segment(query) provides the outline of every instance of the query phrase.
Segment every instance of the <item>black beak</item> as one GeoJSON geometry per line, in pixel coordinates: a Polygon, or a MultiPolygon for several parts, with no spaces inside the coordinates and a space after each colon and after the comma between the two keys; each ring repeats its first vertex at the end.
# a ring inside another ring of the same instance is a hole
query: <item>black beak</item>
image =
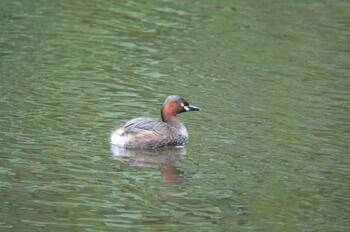
{"type": "Polygon", "coordinates": [[[188,111],[198,111],[201,109],[195,106],[189,105],[187,106],[188,108],[187,112],[188,111]]]}

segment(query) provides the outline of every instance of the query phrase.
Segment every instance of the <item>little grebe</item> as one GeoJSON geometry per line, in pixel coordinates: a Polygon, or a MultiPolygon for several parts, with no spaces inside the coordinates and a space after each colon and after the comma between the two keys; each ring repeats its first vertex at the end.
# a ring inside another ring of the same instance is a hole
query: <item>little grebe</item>
{"type": "Polygon", "coordinates": [[[162,121],[147,117],[139,117],[131,120],[112,132],[110,139],[111,144],[122,148],[131,149],[135,149],[152,148],[168,146],[180,146],[185,145],[188,141],[188,132],[184,125],[176,118],[177,114],[189,111],[196,111],[200,110],[198,107],[190,105],[182,96],[172,95],[167,97],[161,109],[161,115],[162,121]]]}

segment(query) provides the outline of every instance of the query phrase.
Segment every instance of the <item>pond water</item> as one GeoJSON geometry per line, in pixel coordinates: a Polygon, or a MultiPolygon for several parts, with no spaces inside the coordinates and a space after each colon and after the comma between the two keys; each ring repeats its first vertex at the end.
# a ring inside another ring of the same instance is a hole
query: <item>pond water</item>
{"type": "Polygon", "coordinates": [[[326,1],[230,1],[226,0],[180,1],[165,0],[149,1],[65,1],[21,1],[0,1],[0,70],[1,75],[0,102],[0,231],[280,231],[347,231],[350,226],[350,161],[349,157],[350,123],[350,107],[349,1],[336,0],[326,1]],[[203,110],[179,115],[189,132],[191,142],[183,148],[169,148],[150,151],[128,152],[128,158],[119,157],[108,143],[111,130],[127,120],[137,116],[148,115],[158,118],[160,107],[169,94],[181,94],[192,104],[203,110]]]}

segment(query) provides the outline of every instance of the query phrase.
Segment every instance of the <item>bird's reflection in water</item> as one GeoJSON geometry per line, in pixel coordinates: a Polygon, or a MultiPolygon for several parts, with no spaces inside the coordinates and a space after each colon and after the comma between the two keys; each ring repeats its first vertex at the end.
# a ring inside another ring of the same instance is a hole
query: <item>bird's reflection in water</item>
{"type": "Polygon", "coordinates": [[[134,150],[120,148],[112,144],[111,149],[114,158],[118,159],[131,165],[139,167],[150,167],[156,165],[160,165],[161,176],[163,181],[167,183],[180,183],[183,179],[183,173],[179,169],[175,167],[176,163],[180,160],[182,156],[186,154],[186,150],[185,147],[168,147],[156,149],[134,150]]]}

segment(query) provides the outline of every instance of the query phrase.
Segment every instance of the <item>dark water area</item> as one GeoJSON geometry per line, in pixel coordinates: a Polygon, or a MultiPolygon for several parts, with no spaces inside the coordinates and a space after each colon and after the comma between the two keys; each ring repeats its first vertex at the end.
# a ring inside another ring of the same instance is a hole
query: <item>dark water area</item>
{"type": "Polygon", "coordinates": [[[350,225],[349,181],[350,177],[349,143],[350,137],[350,75],[350,29],[350,2],[341,0],[323,1],[170,1],[44,1],[1,1],[0,6],[0,200],[0,231],[272,231],[347,231],[350,225]],[[182,95],[192,104],[202,108],[200,112],[180,114],[179,118],[187,127],[191,141],[185,147],[138,151],[122,151],[110,146],[109,137],[112,130],[131,118],[146,115],[158,118],[161,105],[166,97],[172,94],[182,95]]]}

